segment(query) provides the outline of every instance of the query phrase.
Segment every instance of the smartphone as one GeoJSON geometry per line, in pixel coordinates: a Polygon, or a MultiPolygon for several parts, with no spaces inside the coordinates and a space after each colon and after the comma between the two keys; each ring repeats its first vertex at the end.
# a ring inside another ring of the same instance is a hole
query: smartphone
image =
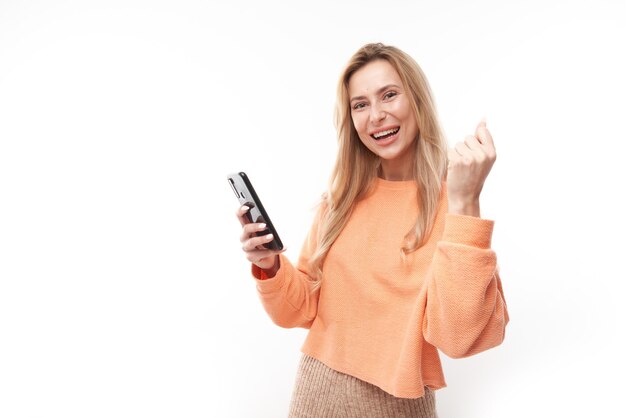
{"type": "Polygon", "coordinates": [[[241,205],[246,205],[250,208],[245,215],[249,223],[264,223],[268,226],[265,230],[256,232],[257,237],[272,233],[275,239],[264,245],[265,248],[273,250],[283,250],[283,244],[278,234],[248,177],[245,172],[238,172],[227,176],[230,185],[238,200],[241,205]]]}

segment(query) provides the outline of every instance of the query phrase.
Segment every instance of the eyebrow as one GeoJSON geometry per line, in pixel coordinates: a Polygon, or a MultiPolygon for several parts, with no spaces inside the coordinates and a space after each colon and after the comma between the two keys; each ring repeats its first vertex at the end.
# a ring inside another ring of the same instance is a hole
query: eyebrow
{"type": "MultiPolygon", "coordinates": [[[[386,85],[377,90],[376,93],[377,95],[390,88],[393,87],[400,89],[400,86],[393,84],[390,84],[386,85]]],[[[357,96],[350,99],[350,103],[356,100],[362,100],[367,98],[364,96],[357,96]]]]}

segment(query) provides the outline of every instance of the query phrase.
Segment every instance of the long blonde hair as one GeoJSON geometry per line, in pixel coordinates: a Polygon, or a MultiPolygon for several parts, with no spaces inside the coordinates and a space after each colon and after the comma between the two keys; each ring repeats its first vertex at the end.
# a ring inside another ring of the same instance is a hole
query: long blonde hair
{"type": "Polygon", "coordinates": [[[335,113],[335,125],[337,130],[339,149],[334,169],[330,178],[329,189],[322,202],[326,207],[319,224],[318,233],[318,245],[310,260],[311,271],[315,280],[314,288],[319,287],[323,263],[330,248],[346,224],[354,205],[371,191],[380,165],[380,158],[365,147],[359,138],[352,120],[348,90],[348,85],[352,75],[367,64],[376,60],[384,60],[390,63],[399,75],[415,114],[418,127],[418,136],[414,142],[416,158],[412,175],[418,186],[418,215],[414,227],[404,236],[404,244],[400,250],[404,255],[414,251],[424,244],[433,227],[440,200],[443,179],[447,169],[447,147],[444,136],[439,124],[432,94],[427,79],[418,64],[408,55],[395,47],[376,43],[365,45],[356,52],[349,61],[339,80],[335,113]]]}

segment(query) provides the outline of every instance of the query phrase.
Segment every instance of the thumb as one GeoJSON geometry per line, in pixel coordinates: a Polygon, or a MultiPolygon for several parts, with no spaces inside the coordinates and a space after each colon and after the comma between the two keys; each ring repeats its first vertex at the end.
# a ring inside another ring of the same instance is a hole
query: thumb
{"type": "Polygon", "coordinates": [[[475,135],[478,139],[479,135],[479,131],[482,129],[486,129],[486,119],[487,118],[483,117],[478,124],[475,131],[475,135]]]}
{"type": "Polygon", "coordinates": [[[479,123],[476,129],[475,136],[481,144],[491,146],[493,147],[493,139],[489,131],[486,126],[486,121],[484,117],[479,123]]]}

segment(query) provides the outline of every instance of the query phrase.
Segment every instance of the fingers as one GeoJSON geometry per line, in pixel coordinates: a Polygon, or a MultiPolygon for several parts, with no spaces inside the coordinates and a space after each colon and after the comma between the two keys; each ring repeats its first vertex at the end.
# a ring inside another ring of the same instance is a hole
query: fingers
{"type": "Polygon", "coordinates": [[[267,226],[263,223],[251,223],[243,226],[240,238],[243,251],[246,252],[257,250],[262,250],[266,249],[265,245],[271,242],[274,238],[273,234],[269,233],[264,234],[260,234],[261,232],[266,230],[267,226]]]}
{"type": "Polygon", "coordinates": [[[449,168],[459,165],[470,166],[477,165],[479,166],[493,160],[490,156],[488,147],[480,142],[475,136],[470,135],[465,138],[463,142],[457,142],[453,148],[449,152],[448,158],[449,160],[449,168]]]}
{"type": "Polygon", "coordinates": [[[465,137],[464,142],[468,149],[472,151],[479,150],[481,149],[481,142],[475,136],[469,135],[465,137]]]}
{"type": "Polygon", "coordinates": [[[264,234],[266,235],[255,236],[249,237],[246,239],[242,237],[241,244],[242,242],[242,249],[246,252],[255,250],[260,249],[265,249],[264,245],[272,241],[275,237],[271,234],[264,234]]]}
{"type": "Polygon", "coordinates": [[[478,151],[482,150],[482,144],[477,137],[469,135],[464,138],[464,141],[456,144],[454,148],[458,151],[460,155],[468,154],[466,153],[470,152],[478,151]]]}
{"type": "MultiPolygon", "coordinates": [[[[263,223],[249,223],[242,226],[242,233],[240,237],[240,241],[242,244],[242,248],[244,252],[252,252],[258,250],[268,250],[265,246],[275,238],[272,233],[260,234],[260,233],[267,230],[267,225],[263,223]]],[[[277,252],[272,250],[277,253],[284,251],[284,249],[277,252]]]]}
{"type": "Polygon", "coordinates": [[[495,162],[496,154],[494,143],[491,134],[487,128],[485,119],[483,118],[476,127],[475,135],[470,135],[465,138],[463,144],[457,143],[454,148],[461,157],[470,157],[472,156],[480,161],[481,160],[486,159],[495,162]]]}
{"type": "Polygon", "coordinates": [[[487,120],[484,118],[482,118],[476,127],[476,131],[474,131],[474,136],[476,136],[478,138],[482,135],[483,131],[487,131],[488,134],[489,132],[487,129],[487,120]]]}
{"type": "MultiPolygon", "coordinates": [[[[471,136],[467,136],[463,142],[458,142],[455,144],[454,149],[458,157],[462,159],[481,160],[485,158],[485,154],[480,143],[476,137],[469,135],[471,136]]],[[[450,159],[455,160],[454,156],[450,159]]]]}
{"type": "Polygon", "coordinates": [[[476,129],[475,132],[475,136],[479,137],[479,130],[486,129],[486,119],[483,117],[478,124],[476,129]]]}
{"type": "Polygon", "coordinates": [[[248,213],[250,208],[246,205],[242,205],[236,211],[236,215],[242,226],[242,232],[240,238],[242,249],[246,256],[247,260],[255,264],[260,268],[267,269],[274,265],[276,256],[286,251],[286,247],[280,250],[271,250],[264,247],[275,238],[271,233],[260,234],[268,229],[266,223],[252,222],[248,213]]]}
{"type": "Polygon", "coordinates": [[[267,226],[263,223],[247,223],[242,226],[242,233],[240,237],[240,240],[242,243],[247,240],[251,237],[256,236],[258,232],[266,230],[267,226]]]}
{"type": "Polygon", "coordinates": [[[448,149],[448,159],[451,161],[457,161],[462,158],[471,158],[481,160],[485,159],[494,160],[496,155],[495,148],[491,134],[487,128],[487,123],[484,117],[478,124],[475,134],[466,136],[463,142],[457,142],[453,148],[448,149]]]}
{"type": "Polygon", "coordinates": [[[480,142],[482,144],[488,149],[493,148],[495,153],[495,147],[492,136],[486,126],[486,122],[484,118],[478,124],[475,132],[475,136],[480,142]]]}
{"type": "Polygon", "coordinates": [[[246,216],[250,208],[246,205],[241,205],[236,211],[236,215],[238,219],[242,226],[244,226],[250,222],[248,217],[246,216]]]}

